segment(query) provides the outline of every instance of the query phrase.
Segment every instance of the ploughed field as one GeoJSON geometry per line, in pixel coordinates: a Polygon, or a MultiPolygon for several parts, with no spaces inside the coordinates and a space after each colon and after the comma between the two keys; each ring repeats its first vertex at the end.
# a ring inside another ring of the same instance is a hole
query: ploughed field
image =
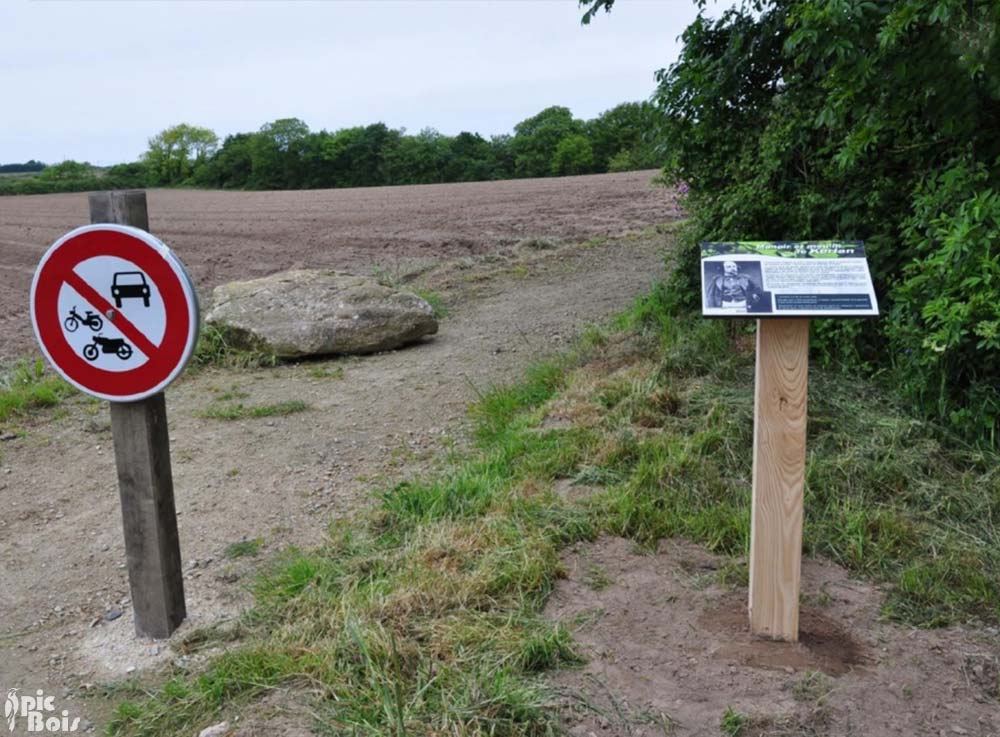
{"type": "MultiPolygon", "coordinates": [[[[530,238],[556,237],[575,241],[620,233],[677,217],[673,196],[664,188],[651,185],[656,170],[591,176],[454,184],[329,190],[256,192],[149,190],[148,201],[151,231],[176,251],[190,271],[203,302],[220,282],[252,278],[291,268],[329,267],[370,275],[376,267],[391,272],[415,263],[488,253],[530,238]]],[[[7,319],[0,351],[0,360],[35,352],[28,309],[31,278],[42,254],[58,237],[90,220],[86,193],[0,198],[0,308],[7,319]]]]}

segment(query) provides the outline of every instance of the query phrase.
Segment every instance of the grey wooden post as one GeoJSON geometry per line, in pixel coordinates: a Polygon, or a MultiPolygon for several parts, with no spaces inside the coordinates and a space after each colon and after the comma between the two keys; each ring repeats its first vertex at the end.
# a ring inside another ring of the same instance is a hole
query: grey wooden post
{"type": "MultiPolygon", "coordinates": [[[[149,398],[134,402],[111,402],[111,421],[122,511],[125,544],[136,635],[160,639],[169,637],[186,617],[179,540],[173,491],[165,397],[161,392],[149,398]]],[[[144,190],[91,193],[89,199],[91,222],[129,225],[148,231],[148,214],[144,190]]]]}

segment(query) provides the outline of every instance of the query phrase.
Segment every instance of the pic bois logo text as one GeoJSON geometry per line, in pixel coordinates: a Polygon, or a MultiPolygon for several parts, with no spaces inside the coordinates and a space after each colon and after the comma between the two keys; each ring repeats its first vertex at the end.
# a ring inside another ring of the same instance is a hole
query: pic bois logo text
{"type": "Polygon", "coordinates": [[[63,710],[57,715],[54,696],[46,696],[40,688],[34,695],[19,694],[19,689],[13,688],[8,691],[4,707],[4,715],[8,731],[12,734],[19,723],[29,733],[44,733],[55,734],[76,732],[81,721],[79,717],[71,717],[68,710],[63,710]]]}

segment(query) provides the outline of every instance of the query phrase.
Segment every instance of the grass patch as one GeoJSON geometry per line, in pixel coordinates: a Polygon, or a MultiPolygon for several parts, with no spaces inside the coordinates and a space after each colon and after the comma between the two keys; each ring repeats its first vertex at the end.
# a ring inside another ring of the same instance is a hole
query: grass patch
{"type": "Polygon", "coordinates": [[[236,383],[226,389],[219,387],[210,387],[210,391],[215,395],[213,399],[217,402],[229,402],[249,398],[250,393],[240,388],[236,383]]]}
{"type": "Polygon", "coordinates": [[[555,367],[535,371],[532,385],[515,392],[494,391],[486,403],[502,411],[508,423],[492,420],[492,435],[479,449],[438,477],[411,481],[383,491],[381,504],[370,512],[333,526],[326,546],[314,551],[288,551],[278,556],[254,587],[256,605],[242,624],[243,639],[199,674],[172,681],[148,697],[120,702],[110,728],[112,734],[169,735],[196,731],[270,688],[302,684],[316,693],[313,715],[321,732],[364,735],[453,733],[523,736],[551,734],[556,722],[545,706],[551,697],[537,675],[557,665],[579,662],[567,630],[542,618],[538,612],[562,571],[558,551],[568,541],[592,538],[596,531],[584,511],[566,503],[550,489],[552,481],[576,468],[587,438],[574,431],[536,434],[515,416],[548,398],[559,381],[555,367]]]}
{"type": "Polygon", "coordinates": [[[792,694],[794,699],[798,701],[823,706],[834,689],[830,679],[822,673],[817,671],[808,671],[792,685],[792,694]]]}
{"type": "Polygon", "coordinates": [[[723,715],[720,726],[722,734],[728,737],[739,737],[744,734],[751,724],[751,719],[746,715],[727,707],[723,715]]]}
{"type": "Polygon", "coordinates": [[[0,375],[0,423],[5,423],[16,417],[20,417],[35,409],[58,405],[64,398],[76,392],[73,388],[45,366],[43,360],[39,359],[33,362],[21,361],[0,375]]]}
{"type": "MultiPolygon", "coordinates": [[[[890,586],[884,613],[891,619],[921,626],[937,626],[973,620],[1000,622],[1000,465],[995,454],[950,443],[940,430],[907,414],[888,389],[856,378],[813,369],[810,374],[810,392],[804,538],[805,553],[829,558],[855,572],[890,586]]],[[[751,323],[666,319],[665,294],[657,292],[639,302],[622,324],[656,338],[658,358],[647,367],[648,381],[633,383],[631,392],[599,393],[591,400],[605,406],[605,467],[627,476],[594,502],[604,511],[612,531],[651,545],[660,538],[678,535],[698,541],[714,551],[743,557],[748,549],[753,413],[753,336],[751,323]],[[643,432],[651,409],[658,412],[659,431],[643,432]],[[677,401],[663,403],[659,397],[665,390],[677,401]]]]}
{"type": "Polygon", "coordinates": [[[310,377],[320,379],[334,379],[336,380],[343,379],[345,375],[345,370],[343,366],[326,366],[318,365],[310,367],[308,373],[310,377]]]}
{"type": "Polygon", "coordinates": [[[605,589],[613,583],[613,581],[602,567],[596,564],[590,564],[583,577],[583,582],[590,588],[595,591],[601,591],[605,589]]]}
{"type": "Polygon", "coordinates": [[[449,316],[450,311],[446,305],[443,297],[440,293],[426,289],[415,288],[410,291],[428,303],[432,308],[434,317],[440,320],[449,316]]]}
{"type": "Polygon", "coordinates": [[[235,330],[222,328],[216,325],[204,324],[201,328],[195,350],[191,359],[191,367],[259,368],[276,366],[281,361],[266,346],[254,340],[247,334],[235,330]]]}
{"type": "Polygon", "coordinates": [[[255,539],[243,540],[232,543],[225,548],[224,553],[226,558],[233,559],[245,557],[256,557],[263,546],[263,541],[260,537],[255,539]]]}
{"type": "Polygon", "coordinates": [[[301,400],[292,400],[279,403],[247,406],[240,402],[232,402],[220,403],[209,406],[199,415],[204,418],[231,421],[252,418],[264,418],[278,416],[285,416],[309,410],[309,405],[301,400]]]}
{"type": "MultiPolygon", "coordinates": [[[[569,632],[539,615],[562,570],[560,555],[565,546],[603,534],[622,535],[650,548],[663,537],[682,536],[735,559],[722,577],[729,585],[744,585],[749,532],[754,340],[751,324],[665,317],[665,292],[653,292],[619,321],[616,331],[588,331],[573,352],[532,369],[520,384],[484,391],[473,410],[476,444],[438,474],[382,489],[376,508],[334,525],[323,548],[279,554],[254,586],[256,605],[240,624],[241,638],[196,674],[119,705],[110,733],[118,735],[192,734],[271,688],[300,687],[314,695],[311,712],[320,733],[360,735],[448,734],[528,736],[553,734],[559,726],[540,672],[578,661],[569,632]],[[560,479],[576,479],[596,487],[582,500],[563,499],[552,487],[560,479]]],[[[804,542],[807,553],[824,556],[888,586],[887,617],[922,626],[1000,620],[1000,465],[994,455],[945,443],[936,429],[907,416],[885,388],[815,369],[811,374],[804,542]]],[[[744,734],[757,720],[729,709],[721,721],[724,734],[744,734]]],[[[826,682],[808,678],[797,685],[796,697],[809,702],[825,699],[826,682]]],[[[596,569],[591,577],[594,588],[610,583],[596,569]]]]}

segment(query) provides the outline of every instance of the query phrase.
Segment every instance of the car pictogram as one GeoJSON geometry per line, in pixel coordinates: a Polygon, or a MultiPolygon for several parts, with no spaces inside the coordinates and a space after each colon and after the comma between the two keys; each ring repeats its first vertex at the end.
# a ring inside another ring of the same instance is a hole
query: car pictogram
{"type": "Polygon", "coordinates": [[[150,307],[150,289],[144,273],[140,271],[114,272],[111,292],[117,309],[122,309],[122,300],[127,299],[142,299],[145,307],[150,307]]]}

